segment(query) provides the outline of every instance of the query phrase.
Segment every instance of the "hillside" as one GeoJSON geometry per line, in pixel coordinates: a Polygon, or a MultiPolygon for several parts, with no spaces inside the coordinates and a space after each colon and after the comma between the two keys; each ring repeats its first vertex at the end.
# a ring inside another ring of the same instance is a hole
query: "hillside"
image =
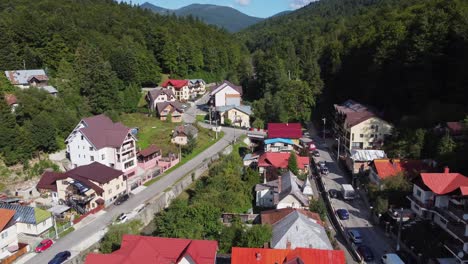
{"type": "Polygon", "coordinates": [[[162,8],[146,2],[140,6],[141,8],[148,9],[156,13],[163,14],[168,14],[173,13],[181,17],[191,16],[196,17],[208,24],[217,26],[225,29],[230,32],[236,32],[255,24],[263,20],[264,19],[260,18],[249,16],[233,8],[229,7],[206,4],[194,4],[183,7],[179,9],[173,10],[162,8]]]}

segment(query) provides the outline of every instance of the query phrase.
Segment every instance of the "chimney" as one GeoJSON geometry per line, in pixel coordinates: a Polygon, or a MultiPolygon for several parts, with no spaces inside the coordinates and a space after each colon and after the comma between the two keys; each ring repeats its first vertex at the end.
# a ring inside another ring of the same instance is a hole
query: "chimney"
{"type": "Polygon", "coordinates": [[[259,261],[261,260],[261,253],[258,252],[254,255],[256,255],[256,260],[259,261]]]}
{"type": "Polygon", "coordinates": [[[278,176],[278,193],[281,193],[282,189],[282,176],[278,176]]]}
{"type": "Polygon", "coordinates": [[[444,168],[444,173],[447,174],[449,173],[449,168],[450,167],[446,166],[444,168]]]}
{"type": "Polygon", "coordinates": [[[288,240],[286,244],[286,249],[291,249],[291,242],[288,240]]]}

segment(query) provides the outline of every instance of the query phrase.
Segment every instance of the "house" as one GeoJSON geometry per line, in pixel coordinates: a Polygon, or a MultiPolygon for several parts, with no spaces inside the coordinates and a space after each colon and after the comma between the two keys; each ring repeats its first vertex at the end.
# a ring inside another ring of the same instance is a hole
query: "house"
{"type": "Polygon", "coordinates": [[[219,85],[212,90],[210,94],[209,104],[215,107],[226,106],[230,105],[239,106],[241,105],[241,97],[243,93],[241,86],[237,86],[233,84],[228,81],[225,81],[219,85]]]}
{"type": "Polygon", "coordinates": [[[158,164],[158,165],[161,169],[161,172],[163,172],[174,166],[179,163],[180,159],[179,158],[176,154],[172,153],[169,153],[167,157],[163,157],[159,159],[158,164]]]}
{"type": "Polygon", "coordinates": [[[447,233],[450,238],[445,241],[440,241],[449,252],[453,255],[454,263],[460,263],[464,264],[468,263],[468,177],[458,173],[451,173],[447,166],[442,173],[420,173],[421,177],[414,182],[412,195],[407,197],[411,202],[411,209],[421,218],[430,220],[439,226],[447,233]]]}
{"type": "Polygon", "coordinates": [[[176,99],[182,101],[186,101],[190,99],[190,95],[189,84],[188,80],[184,80],[168,79],[162,84],[162,88],[171,90],[175,96],[176,99]]]}
{"type": "Polygon", "coordinates": [[[340,250],[327,250],[307,248],[283,249],[255,248],[246,248],[232,247],[231,262],[233,264],[345,264],[346,262],[344,251],[340,250]]]}
{"type": "Polygon", "coordinates": [[[16,226],[17,233],[22,233],[35,236],[38,236],[44,233],[48,230],[53,226],[53,221],[51,213],[47,211],[34,207],[12,204],[0,203],[0,208],[14,211],[15,213],[13,217],[13,220],[16,226]]]}
{"type": "Polygon", "coordinates": [[[427,161],[419,160],[411,160],[389,159],[375,159],[370,163],[369,170],[369,177],[370,181],[380,186],[382,180],[401,174],[406,176],[411,179],[418,175],[422,172],[428,172],[431,168],[427,161]]]}
{"type": "Polygon", "coordinates": [[[127,193],[127,182],[122,172],[97,162],[94,162],[88,165],[83,165],[63,173],[45,172],[41,178],[37,185],[37,189],[43,192],[49,191],[54,199],[58,200],[60,203],[64,203],[73,208],[80,213],[83,214],[95,208],[99,205],[108,206],[120,196],[127,193]]]}
{"type": "MultiPolygon", "coordinates": [[[[281,169],[287,169],[288,165],[288,161],[291,153],[285,152],[266,152],[261,155],[258,160],[258,167],[260,173],[264,173],[267,169],[272,169],[276,170],[281,169]]],[[[298,169],[302,173],[307,173],[309,170],[309,165],[310,161],[308,157],[297,156],[298,169]]]]}
{"type": "Polygon", "coordinates": [[[268,139],[279,138],[289,139],[293,140],[294,144],[298,144],[299,140],[302,136],[302,127],[300,123],[268,123],[267,127],[268,133],[268,139]]]}
{"type": "Polygon", "coordinates": [[[14,210],[4,209],[0,209],[0,261],[6,257],[10,256],[14,251],[18,245],[17,228],[15,224],[14,218],[15,212],[14,210]]]}
{"type": "Polygon", "coordinates": [[[456,121],[454,122],[447,122],[438,125],[433,129],[435,133],[439,136],[443,136],[447,134],[451,136],[454,139],[462,139],[464,135],[466,130],[464,125],[463,122],[456,121]]]}
{"type": "Polygon", "coordinates": [[[205,86],[206,88],[206,82],[202,79],[190,79],[189,82],[189,89],[192,96],[200,95],[205,93],[206,91],[205,86]]]}
{"type": "MultiPolygon", "coordinates": [[[[278,179],[271,181],[264,180],[264,183],[258,184],[255,186],[256,198],[256,204],[258,207],[273,208],[279,209],[284,208],[307,208],[309,205],[309,196],[303,192],[306,188],[307,184],[299,180],[290,170],[277,177],[278,179]]],[[[310,188],[310,181],[309,186],[310,188]]]]}
{"type": "Polygon", "coordinates": [[[151,264],[155,263],[162,264],[214,264],[216,261],[216,255],[218,248],[218,242],[211,240],[194,240],[188,239],[170,238],[143,236],[125,234],[122,238],[122,242],[119,249],[109,254],[103,254],[91,253],[86,256],[85,264],[118,264],[122,263],[131,264],[151,264]]]}
{"type": "Polygon", "coordinates": [[[168,116],[171,116],[171,122],[182,122],[182,120],[183,110],[181,105],[178,101],[175,101],[171,102],[167,102],[157,103],[156,106],[156,110],[160,120],[164,121],[168,119],[168,116]]]}
{"type": "Polygon", "coordinates": [[[103,114],[86,118],[81,120],[65,141],[67,145],[67,153],[74,168],[81,166],[90,164],[94,162],[98,162],[105,165],[122,171],[126,176],[130,177],[134,175],[137,166],[136,153],[136,139],[131,132],[131,129],[119,122],[115,123],[107,116],[103,114]]]}
{"type": "Polygon", "coordinates": [[[190,138],[196,138],[198,135],[198,129],[194,126],[190,124],[183,124],[185,125],[177,126],[173,132],[173,133],[171,141],[173,144],[183,145],[187,145],[189,141],[190,138]]]}
{"type": "Polygon", "coordinates": [[[225,106],[220,106],[215,108],[216,114],[216,119],[220,120],[220,124],[225,124],[228,122],[233,126],[241,127],[246,128],[250,128],[250,116],[252,115],[251,106],[241,105],[238,106],[234,105],[227,105],[225,106]]]}
{"type": "Polygon", "coordinates": [[[146,170],[151,169],[157,166],[158,162],[158,161],[162,156],[162,154],[161,149],[156,146],[152,144],[147,148],[137,152],[137,154],[138,166],[146,170]]]}
{"type": "Polygon", "coordinates": [[[39,197],[40,195],[41,194],[37,191],[36,186],[32,185],[28,185],[30,186],[25,186],[18,188],[15,189],[15,197],[17,197],[23,200],[31,200],[39,197]]]}
{"type": "Polygon", "coordinates": [[[393,125],[382,119],[377,111],[372,108],[363,105],[352,100],[346,100],[342,105],[334,104],[335,111],[334,113],[333,128],[334,132],[340,140],[341,146],[345,149],[345,153],[350,154],[352,149],[377,149],[381,148],[386,137],[392,133],[393,125]]]}
{"type": "Polygon", "coordinates": [[[5,94],[4,97],[5,101],[10,108],[11,108],[11,112],[14,113],[17,107],[19,106],[18,101],[15,95],[13,94],[5,94]]]}
{"type": "Polygon", "coordinates": [[[355,149],[351,151],[351,155],[347,156],[345,160],[346,166],[353,174],[363,173],[369,169],[369,166],[373,160],[379,159],[383,159],[388,158],[383,150],[367,150],[355,149]]]}
{"type": "Polygon", "coordinates": [[[151,111],[156,111],[156,105],[159,103],[168,102],[172,102],[176,101],[175,95],[171,89],[164,89],[157,88],[150,90],[145,97],[148,107],[151,111]]]}
{"type": "Polygon", "coordinates": [[[275,224],[290,214],[294,212],[297,212],[303,214],[317,223],[323,226],[324,224],[321,219],[319,214],[308,210],[295,208],[285,208],[281,209],[278,209],[262,211],[260,214],[260,218],[261,224],[275,225],[273,224],[275,224]]]}
{"type": "Polygon", "coordinates": [[[247,167],[250,166],[256,165],[258,162],[259,154],[255,153],[249,153],[245,155],[243,159],[243,165],[247,167]]]}
{"type": "Polygon", "coordinates": [[[56,96],[58,92],[53,86],[48,85],[49,78],[43,69],[36,69],[34,70],[25,70],[5,71],[5,74],[11,84],[21,89],[27,89],[31,87],[36,87],[47,92],[53,96],[56,96]]]}
{"type": "Polygon", "coordinates": [[[290,153],[290,152],[295,150],[294,148],[295,144],[292,139],[286,138],[272,138],[270,139],[265,139],[264,142],[264,151],[267,152],[286,152],[290,153]]]}

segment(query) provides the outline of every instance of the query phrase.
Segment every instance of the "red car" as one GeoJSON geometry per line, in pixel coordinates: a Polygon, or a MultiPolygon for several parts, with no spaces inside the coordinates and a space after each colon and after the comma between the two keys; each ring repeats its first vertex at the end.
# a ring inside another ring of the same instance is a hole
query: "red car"
{"type": "Polygon", "coordinates": [[[38,253],[42,252],[46,250],[50,247],[52,246],[53,242],[51,239],[43,239],[45,240],[41,241],[39,245],[35,248],[35,252],[38,253]]]}

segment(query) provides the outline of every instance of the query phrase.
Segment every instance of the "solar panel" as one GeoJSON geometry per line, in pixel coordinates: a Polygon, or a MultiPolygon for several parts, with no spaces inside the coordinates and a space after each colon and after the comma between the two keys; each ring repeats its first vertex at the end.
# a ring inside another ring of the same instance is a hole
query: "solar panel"
{"type": "Polygon", "coordinates": [[[85,192],[89,190],[89,188],[80,182],[78,181],[74,181],[72,184],[78,189],[80,193],[84,194],[85,192]]]}

